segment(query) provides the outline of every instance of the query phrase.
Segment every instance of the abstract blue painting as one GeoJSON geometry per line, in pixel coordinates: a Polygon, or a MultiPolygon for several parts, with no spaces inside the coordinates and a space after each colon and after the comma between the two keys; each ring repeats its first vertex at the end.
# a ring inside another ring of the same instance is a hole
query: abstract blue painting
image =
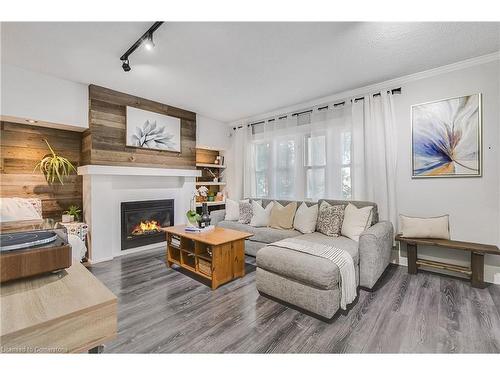
{"type": "Polygon", "coordinates": [[[481,176],[481,93],[465,96],[431,102],[412,106],[412,178],[427,177],[458,177],[481,176]]]}

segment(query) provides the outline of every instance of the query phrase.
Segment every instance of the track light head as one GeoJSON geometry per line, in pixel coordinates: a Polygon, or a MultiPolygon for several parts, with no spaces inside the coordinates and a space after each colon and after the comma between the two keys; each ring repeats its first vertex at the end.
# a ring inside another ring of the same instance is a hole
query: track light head
{"type": "Polygon", "coordinates": [[[129,72],[131,69],[129,61],[129,56],[138,48],[142,45],[144,45],[145,49],[149,50],[153,49],[155,45],[153,41],[153,34],[164,22],[156,22],[126,51],[120,58],[122,62],[122,68],[125,72],[129,72]]]}
{"type": "Polygon", "coordinates": [[[126,72],[130,71],[131,69],[128,58],[123,60],[121,61],[123,61],[122,65],[122,69],[126,72]]]}
{"type": "Polygon", "coordinates": [[[146,50],[152,50],[155,46],[155,45],[153,41],[153,35],[151,32],[147,37],[144,42],[144,46],[146,50]]]}

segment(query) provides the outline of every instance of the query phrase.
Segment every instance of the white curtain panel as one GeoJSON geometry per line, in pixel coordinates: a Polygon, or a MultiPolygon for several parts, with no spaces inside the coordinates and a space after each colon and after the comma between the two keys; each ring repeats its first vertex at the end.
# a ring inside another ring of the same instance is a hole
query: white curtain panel
{"type": "Polygon", "coordinates": [[[353,198],[359,200],[367,200],[376,202],[378,206],[381,220],[390,220],[396,228],[397,223],[396,174],[397,149],[396,144],[396,129],[394,115],[393,95],[384,91],[378,96],[366,95],[364,99],[353,103],[352,110],[352,131],[353,139],[352,143],[353,171],[353,198]]]}
{"type": "Polygon", "coordinates": [[[226,179],[228,182],[226,189],[227,198],[237,201],[243,199],[245,191],[245,180],[250,175],[244,171],[247,166],[246,157],[247,127],[244,126],[233,131],[233,138],[230,151],[229,152],[230,158],[226,158],[227,169],[226,174],[226,179]]]}
{"type": "Polygon", "coordinates": [[[251,197],[279,199],[316,200],[324,198],[373,201],[378,204],[381,218],[397,224],[396,215],[396,133],[393,110],[392,95],[383,92],[380,96],[369,95],[353,103],[349,101],[342,105],[325,109],[318,109],[293,116],[289,115],[261,122],[248,127],[236,129],[233,150],[235,165],[232,173],[235,177],[230,188],[232,199],[251,197]]]}
{"type": "Polygon", "coordinates": [[[330,109],[316,110],[292,116],[288,116],[255,124],[249,128],[248,134],[245,184],[245,196],[282,199],[294,199],[315,200],[325,197],[342,197],[349,200],[352,196],[350,179],[351,173],[350,158],[351,136],[351,107],[348,105],[330,109]]]}

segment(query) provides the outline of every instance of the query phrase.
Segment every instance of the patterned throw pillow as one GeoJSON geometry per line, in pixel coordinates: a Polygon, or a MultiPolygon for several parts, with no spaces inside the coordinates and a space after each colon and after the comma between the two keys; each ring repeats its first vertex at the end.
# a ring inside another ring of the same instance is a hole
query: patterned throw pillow
{"type": "Polygon", "coordinates": [[[252,218],[253,214],[252,203],[248,202],[240,201],[239,206],[239,217],[238,222],[244,224],[249,224],[252,218]]]}
{"type": "Polygon", "coordinates": [[[345,207],[341,205],[331,205],[326,202],[322,202],[319,209],[317,224],[317,231],[326,235],[335,237],[339,236],[341,232],[344,213],[345,207]]]}

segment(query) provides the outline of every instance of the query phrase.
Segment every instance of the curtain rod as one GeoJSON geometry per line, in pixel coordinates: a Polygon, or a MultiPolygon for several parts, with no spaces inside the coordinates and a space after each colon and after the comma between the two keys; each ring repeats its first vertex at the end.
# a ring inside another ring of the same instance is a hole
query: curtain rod
{"type": "MultiPolygon", "coordinates": [[[[288,117],[288,115],[284,115],[277,117],[266,120],[262,120],[255,122],[247,124],[247,127],[258,125],[268,122],[275,121],[276,119],[280,120],[288,117]]],[[[292,116],[297,116],[308,113],[312,113],[314,109],[303,110],[305,111],[295,112],[290,115],[292,116]]],[[[388,94],[401,94],[402,92],[401,87],[393,89],[387,91],[388,94]]],[[[333,104],[333,108],[345,105],[346,100],[339,102],[333,104]]],[[[318,111],[324,110],[330,108],[329,104],[317,108],[318,111]]],[[[349,101],[353,102],[357,102],[364,99],[364,95],[363,97],[354,98],[349,101]]],[[[372,94],[373,97],[381,96],[381,92],[372,94]]],[[[243,125],[235,127],[233,127],[233,130],[239,129],[243,127],[243,125]]]]}

